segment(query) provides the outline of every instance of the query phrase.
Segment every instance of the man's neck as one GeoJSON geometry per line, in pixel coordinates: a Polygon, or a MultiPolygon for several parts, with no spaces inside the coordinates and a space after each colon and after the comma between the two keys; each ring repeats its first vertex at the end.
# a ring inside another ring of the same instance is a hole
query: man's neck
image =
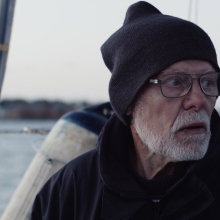
{"type": "Polygon", "coordinates": [[[137,133],[133,130],[132,133],[135,147],[133,153],[132,151],[130,155],[131,157],[132,165],[135,171],[142,177],[150,180],[155,178],[167,176],[171,175],[174,171],[176,166],[176,163],[172,161],[172,159],[165,157],[161,155],[158,155],[152,152],[140,139],[137,133]]]}

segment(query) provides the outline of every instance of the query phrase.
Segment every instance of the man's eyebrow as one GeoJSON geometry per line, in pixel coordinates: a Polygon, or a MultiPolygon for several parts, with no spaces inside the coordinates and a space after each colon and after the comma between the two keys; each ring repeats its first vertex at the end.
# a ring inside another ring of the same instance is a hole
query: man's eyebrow
{"type": "Polygon", "coordinates": [[[217,71],[213,68],[211,68],[207,70],[202,74],[210,73],[211,72],[215,72],[217,71]]]}
{"type": "Polygon", "coordinates": [[[163,76],[167,74],[171,74],[182,73],[186,73],[183,69],[181,70],[167,69],[163,70],[160,74],[160,76],[163,76]]]}
{"type": "MultiPolygon", "coordinates": [[[[165,76],[163,75],[170,74],[181,73],[190,74],[185,71],[186,70],[180,69],[179,70],[173,69],[166,69],[162,71],[161,70],[160,76],[165,76]]],[[[200,75],[212,72],[216,72],[216,70],[212,67],[208,68],[210,69],[204,70],[205,71],[200,74],[200,75]]]]}
{"type": "Polygon", "coordinates": [[[172,72],[176,73],[181,72],[186,72],[182,69],[178,70],[172,69],[166,69],[161,72],[162,73],[174,73],[172,72]]]}

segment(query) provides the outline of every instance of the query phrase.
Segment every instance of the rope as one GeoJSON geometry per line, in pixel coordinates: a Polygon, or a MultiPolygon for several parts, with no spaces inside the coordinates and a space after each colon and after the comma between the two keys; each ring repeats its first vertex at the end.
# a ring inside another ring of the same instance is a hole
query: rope
{"type": "Polygon", "coordinates": [[[40,153],[46,157],[48,159],[46,159],[48,163],[51,163],[53,165],[54,162],[60,163],[64,165],[67,163],[63,161],[54,157],[50,154],[49,154],[46,152],[38,148],[32,143],[32,146],[35,151],[40,153]]]}
{"type": "Polygon", "coordinates": [[[0,134],[17,134],[21,133],[32,134],[38,134],[47,135],[49,132],[49,130],[38,129],[25,127],[23,129],[19,130],[0,130],[0,134]]]}

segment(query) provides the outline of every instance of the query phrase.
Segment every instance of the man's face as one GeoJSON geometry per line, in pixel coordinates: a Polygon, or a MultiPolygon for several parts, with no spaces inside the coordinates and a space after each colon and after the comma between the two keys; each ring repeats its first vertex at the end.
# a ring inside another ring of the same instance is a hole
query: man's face
{"type": "MultiPolygon", "coordinates": [[[[216,97],[211,97],[204,94],[201,89],[197,80],[193,80],[193,84],[191,89],[186,96],[175,98],[167,98],[162,95],[159,85],[152,84],[148,84],[139,97],[133,111],[133,119],[132,126],[134,126],[139,137],[143,143],[155,153],[170,158],[175,161],[197,160],[203,158],[207,151],[210,138],[210,120],[216,101],[216,97]]],[[[195,78],[202,74],[215,71],[213,68],[207,61],[187,60],[185,61],[177,62],[165,70],[156,77],[154,78],[159,79],[165,75],[177,72],[183,72],[190,75],[195,78]]]]}

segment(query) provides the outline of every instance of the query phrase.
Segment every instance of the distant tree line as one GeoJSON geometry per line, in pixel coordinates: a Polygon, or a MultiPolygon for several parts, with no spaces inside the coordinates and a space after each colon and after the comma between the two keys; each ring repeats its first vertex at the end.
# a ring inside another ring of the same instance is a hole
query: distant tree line
{"type": "Polygon", "coordinates": [[[57,119],[59,118],[66,113],[70,111],[73,111],[89,107],[93,105],[95,104],[93,103],[88,102],[84,101],[78,102],[73,102],[69,103],[60,101],[53,101],[43,100],[28,101],[20,99],[10,100],[12,99],[8,100],[5,99],[0,102],[0,118],[11,118],[32,119],[57,119]]]}

